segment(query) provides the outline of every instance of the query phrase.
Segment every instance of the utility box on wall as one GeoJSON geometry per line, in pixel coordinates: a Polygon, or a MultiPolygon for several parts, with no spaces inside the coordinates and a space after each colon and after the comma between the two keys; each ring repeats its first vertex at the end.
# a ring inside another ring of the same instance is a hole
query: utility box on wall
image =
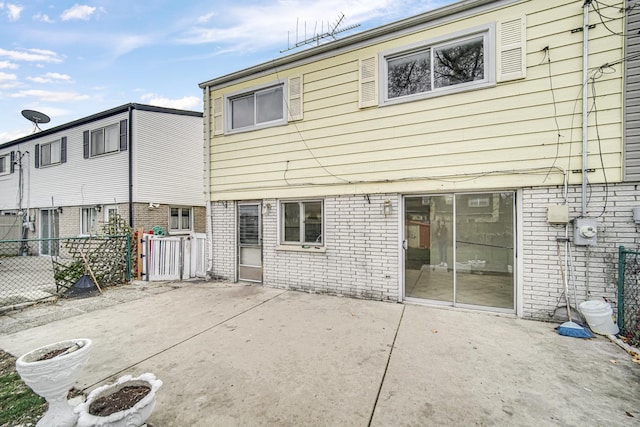
{"type": "Polygon", "coordinates": [[[574,230],[573,239],[575,245],[584,246],[595,246],[597,243],[597,218],[576,218],[573,222],[574,226],[574,230]]]}

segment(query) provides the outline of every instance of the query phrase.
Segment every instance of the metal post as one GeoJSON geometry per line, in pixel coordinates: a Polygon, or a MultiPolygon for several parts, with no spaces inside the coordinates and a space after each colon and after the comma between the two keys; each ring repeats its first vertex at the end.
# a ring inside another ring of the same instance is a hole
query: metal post
{"type": "Polygon", "coordinates": [[[624,281],[626,258],[626,252],[624,246],[619,246],[618,257],[618,287],[617,291],[618,295],[617,314],[617,322],[620,330],[624,330],[624,281]]]}

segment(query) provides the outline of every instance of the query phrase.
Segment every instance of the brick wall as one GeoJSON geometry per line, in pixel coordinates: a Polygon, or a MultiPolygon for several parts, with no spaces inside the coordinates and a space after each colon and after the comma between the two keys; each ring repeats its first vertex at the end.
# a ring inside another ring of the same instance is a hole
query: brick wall
{"type": "Polygon", "coordinates": [[[236,231],[235,206],[233,202],[212,202],[211,210],[212,214],[213,260],[211,276],[215,278],[219,278],[231,280],[235,280],[236,258],[236,231]]]}
{"type": "Polygon", "coordinates": [[[265,200],[274,207],[269,213],[263,216],[264,266],[264,284],[269,286],[337,295],[379,300],[398,300],[398,248],[397,211],[396,198],[385,195],[373,195],[368,200],[365,196],[342,197],[328,197],[324,198],[325,220],[325,244],[326,252],[297,252],[278,249],[276,200],[265,200]],[[392,214],[385,218],[382,209],[383,202],[388,199],[394,202],[392,214]]]}
{"type": "MultiPolygon", "coordinates": [[[[568,224],[568,236],[570,240],[568,261],[569,271],[567,278],[573,305],[573,284],[575,281],[578,303],[588,299],[604,299],[610,303],[615,313],[617,302],[617,255],[619,245],[635,250],[640,242],[640,230],[633,221],[631,207],[640,206],[638,189],[636,184],[608,185],[590,185],[588,193],[589,200],[586,217],[598,217],[597,246],[577,246],[573,244],[573,226],[568,224]]],[[[565,227],[561,225],[551,225],[547,223],[547,206],[555,204],[564,204],[563,187],[527,189],[523,190],[523,290],[524,316],[547,321],[558,305],[564,305],[563,284],[560,266],[565,260],[565,245],[555,239],[565,237],[565,227]],[[558,257],[558,244],[561,248],[558,257]]],[[[581,186],[572,186],[568,188],[567,199],[570,220],[581,216],[581,186]]]]}

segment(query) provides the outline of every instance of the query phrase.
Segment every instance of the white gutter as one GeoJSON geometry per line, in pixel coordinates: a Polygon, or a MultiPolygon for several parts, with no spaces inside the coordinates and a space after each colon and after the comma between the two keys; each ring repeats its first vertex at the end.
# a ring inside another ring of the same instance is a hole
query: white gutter
{"type": "Polygon", "coordinates": [[[206,203],[206,222],[207,244],[207,273],[211,272],[213,267],[213,243],[211,197],[211,185],[210,181],[211,177],[210,164],[211,166],[210,153],[211,144],[210,137],[211,139],[210,88],[208,85],[205,90],[205,106],[204,110],[205,118],[204,122],[205,126],[205,189],[206,193],[205,197],[206,203]]]}
{"type": "Polygon", "coordinates": [[[583,7],[583,88],[582,117],[583,121],[582,126],[582,180],[581,213],[582,218],[586,216],[587,208],[587,182],[588,156],[588,51],[589,19],[589,7],[592,0],[585,0],[583,7]]]}

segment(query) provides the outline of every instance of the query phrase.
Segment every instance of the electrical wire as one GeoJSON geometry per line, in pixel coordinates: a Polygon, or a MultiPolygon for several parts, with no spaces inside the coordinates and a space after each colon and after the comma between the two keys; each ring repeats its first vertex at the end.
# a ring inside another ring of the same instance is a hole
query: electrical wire
{"type": "MultiPolygon", "coordinates": [[[[552,98],[554,113],[554,120],[556,128],[557,133],[556,148],[556,153],[553,161],[551,167],[555,167],[557,161],[559,157],[560,143],[560,138],[562,137],[559,126],[558,119],[557,104],[552,80],[551,65],[550,49],[547,45],[544,50],[547,61],[548,67],[548,73],[550,90],[552,98]]],[[[543,183],[545,183],[549,175],[548,173],[544,178],[543,183]]]]}
{"type": "MultiPolygon", "coordinates": [[[[608,182],[603,157],[601,139],[599,131],[598,112],[596,100],[597,100],[596,86],[595,84],[597,79],[601,77],[605,74],[604,70],[600,70],[600,74],[594,74],[592,77],[591,87],[592,95],[592,106],[591,110],[593,111],[594,119],[597,141],[598,141],[599,155],[604,181],[604,205],[602,211],[598,217],[602,217],[605,213],[607,207],[609,190],[608,186],[608,182]]],[[[610,68],[615,72],[615,68],[609,67],[610,68]]]]}
{"type": "MultiPolygon", "coordinates": [[[[604,20],[605,18],[610,22],[622,19],[624,18],[624,12],[622,17],[614,18],[608,17],[601,13],[600,6],[600,2],[597,0],[592,1],[593,8],[596,13],[599,17],[602,24],[611,34],[624,37],[628,35],[623,32],[616,32],[609,28],[604,20]]],[[[609,5],[604,5],[607,7],[614,7],[609,5]]]]}

